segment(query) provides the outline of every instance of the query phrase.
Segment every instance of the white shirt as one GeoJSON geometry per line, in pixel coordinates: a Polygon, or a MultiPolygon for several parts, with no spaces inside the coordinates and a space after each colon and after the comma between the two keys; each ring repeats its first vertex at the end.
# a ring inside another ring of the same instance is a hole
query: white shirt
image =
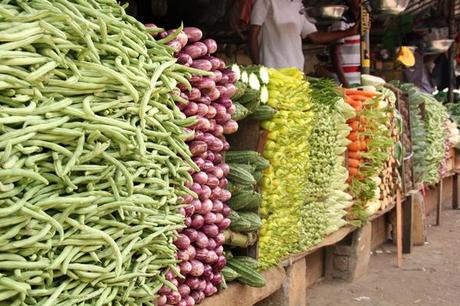
{"type": "Polygon", "coordinates": [[[300,13],[303,8],[302,1],[298,0],[256,0],[252,10],[251,21],[251,25],[258,25],[262,27],[260,41],[260,54],[261,64],[273,68],[296,67],[303,71],[304,67],[304,57],[302,47],[302,38],[306,37],[310,34],[317,31],[316,27],[306,19],[305,15],[300,13]]]}

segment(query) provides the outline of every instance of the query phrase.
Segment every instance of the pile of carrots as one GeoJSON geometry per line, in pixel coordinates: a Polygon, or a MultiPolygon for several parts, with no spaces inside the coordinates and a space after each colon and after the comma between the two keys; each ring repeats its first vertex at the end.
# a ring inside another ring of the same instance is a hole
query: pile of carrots
{"type": "Polygon", "coordinates": [[[345,89],[345,101],[356,110],[357,116],[347,121],[352,130],[348,137],[351,142],[348,146],[348,169],[350,178],[363,179],[359,169],[365,161],[360,153],[365,152],[368,150],[367,142],[368,143],[370,139],[366,136],[361,134],[366,130],[367,124],[367,118],[361,114],[362,110],[365,109],[365,101],[373,98],[377,95],[376,93],[353,89],[345,89]]]}

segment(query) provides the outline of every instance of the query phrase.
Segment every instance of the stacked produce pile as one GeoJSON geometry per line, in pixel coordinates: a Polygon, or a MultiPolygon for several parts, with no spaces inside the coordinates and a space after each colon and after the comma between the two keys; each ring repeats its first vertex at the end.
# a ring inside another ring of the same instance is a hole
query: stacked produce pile
{"type": "Polygon", "coordinates": [[[403,149],[404,167],[402,170],[404,178],[404,188],[406,193],[409,191],[414,189],[413,174],[413,151],[411,137],[411,121],[408,98],[407,94],[405,94],[400,90],[392,85],[389,84],[385,85],[392,90],[397,95],[398,99],[397,103],[401,118],[402,122],[402,132],[400,137],[403,149]]]}
{"type": "Polygon", "coordinates": [[[396,202],[396,190],[401,188],[401,177],[398,169],[403,158],[404,151],[400,138],[402,131],[402,119],[399,113],[396,109],[396,96],[394,92],[387,88],[383,88],[379,91],[382,93],[382,105],[387,113],[387,117],[386,128],[390,131],[390,135],[393,145],[387,147],[388,158],[385,162],[382,170],[379,175],[380,181],[379,187],[380,195],[375,202],[375,205],[368,203],[368,213],[372,214],[376,213],[379,206],[382,210],[396,202]]]}
{"type": "Polygon", "coordinates": [[[229,151],[225,156],[225,160],[230,166],[229,187],[232,194],[232,198],[228,203],[232,210],[230,230],[226,234],[226,244],[241,247],[246,247],[252,245],[255,241],[256,233],[259,229],[261,225],[261,221],[257,213],[261,202],[261,196],[257,189],[257,181],[255,176],[258,172],[260,179],[262,171],[268,167],[268,162],[255,151],[229,151]]]}
{"type": "Polygon", "coordinates": [[[357,224],[365,222],[369,214],[368,211],[372,212],[380,209],[380,191],[379,186],[382,182],[378,176],[383,169],[390,156],[388,150],[394,144],[391,138],[391,132],[387,126],[388,120],[388,109],[387,104],[382,95],[373,91],[368,91],[347,89],[344,91],[346,102],[352,106],[356,112],[356,116],[348,121],[352,131],[348,138],[352,141],[348,146],[348,163],[350,191],[354,201],[350,217],[357,224]]]}
{"type": "Polygon", "coordinates": [[[39,1],[3,1],[0,5],[2,28],[0,35],[2,60],[0,85],[1,159],[0,182],[1,245],[0,257],[2,292],[0,299],[3,305],[152,305],[157,291],[165,284],[175,289],[174,284],[165,280],[166,269],[174,269],[176,250],[172,242],[183,225],[183,217],[179,212],[179,198],[191,193],[185,186],[191,179],[188,172],[194,165],[184,139],[184,128],[195,122],[194,118],[186,119],[175,105],[173,91],[178,81],[183,83],[187,67],[175,64],[171,49],[152,39],[143,26],[127,15],[115,1],[39,1]]]}
{"type": "Polygon", "coordinates": [[[261,214],[264,218],[260,234],[259,251],[262,268],[278,264],[282,257],[292,253],[301,251],[305,248],[301,243],[302,221],[302,207],[305,201],[305,187],[307,172],[309,168],[309,154],[308,141],[312,128],[312,117],[309,84],[303,79],[303,73],[295,69],[282,69],[278,70],[270,69],[269,98],[268,104],[278,111],[271,120],[262,122],[262,127],[268,131],[268,140],[265,147],[264,155],[270,162],[270,167],[265,172],[262,181],[262,197],[261,214]]]}
{"type": "Polygon", "coordinates": [[[313,129],[309,138],[310,155],[309,157],[310,167],[307,174],[307,179],[304,192],[306,197],[302,215],[304,224],[302,236],[307,247],[320,242],[324,236],[337,230],[348,222],[343,219],[347,214],[346,209],[352,206],[351,196],[346,191],[349,187],[347,183],[348,173],[344,165],[344,156],[347,146],[350,142],[347,137],[352,129],[346,124],[346,120],[354,116],[354,111],[336,92],[336,84],[331,80],[310,78],[310,82],[313,111],[315,116],[313,129]]]}
{"type": "Polygon", "coordinates": [[[421,108],[423,100],[419,99],[414,99],[413,96],[417,89],[409,90],[410,85],[406,85],[406,88],[400,88],[406,93],[409,106],[411,127],[411,132],[413,155],[413,170],[414,182],[418,185],[414,187],[420,188],[420,186],[423,182],[426,169],[425,151],[427,147],[426,136],[422,114],[421,108]]]}
{"type": "Polygon", "coordinates": [[[450,116],[451,119],[458,125],[456,126],[460,126],[460,103],[458,102],[454,103],[449,103],[445,104],[446,107],[450,116]]]}
{"type": "Polygon", "coordinates": [[[226,281],[231,281],[235,280],[243,284],[254,287],[264,287],[266,283],[263,275],[258,272],[261,266],[258,260],[248,256],[234,256],[230,253],[228,253],[228,264],[222,271],[226,281]]]}
{"type": "Polygon", "coordinates": [[[347,183],[348,171],[344,164],[344,154],[351,141],[347,139],[351,130],[346,121],[355,116],[355,111],[336,92],[336,86],[333,81],[313,79],[305,81],[301,72],[295,69],[270,70],[269,97],[269,105],[278,110],[273,119],[262,123],[262,127],[269,132],[264,154],[270,161],[271,166],[264,174],[262,188],[262,206],[261,213],[264,218],[260,241],[260,258],[263,269],[276,264],[286,255],[302,251],[317,244],[327,235],[337,230],[348,222],[344,219],[352,205],[352,198],[346,191],[350,188],[347,183]]]}
{"type": "Polygon", "coordinates": [[[445,105],[449,114],[450,118],[455,122],[457,126],[460,126],[460,91],[458,90],[453,90],[454,96],[453,102],[449,102],[448,99],[448,89],[446,89],[442,91],[437,93],[434,97],[440,102],[445,105]]]}
{"type": "Polygon", "coordinates": [[[178,105],[187,117],[196,116],[198,122],[190,129],[191,135],[187,140],[193,159],[199,170],[192,173],[193,183],[188,187],[198,195],[197,200],[190,196],[184,198],[187,205],[184,210],[186,227],[175,242],[179,250],[180,270],[181,275],[171,280],[179,289],[177,293],[168,286],[164,286],[161,291],[162,295],[158,301],[158,305],[193,305],[216,293],[222,281],[221,269],[227,264],[223,251],[224,236],[223,232],[230,224],[230,208],[224,203],[232,197],[227,188],[227,176],[230,170],[228,165],[224,164],[223,154],[230,147],[224,135],[234,133],[238,127],[237,123],[230,118],[235,109],[231,99],[236,89],[233,84],[236,80],[236,74],[231,70],[225,68],[225,62],[211,55],[217,51],[217,43],[211,39],[202,40],[202,32],[196,28],[185,28],[161,33],[158,38],[174,47],[178,61],[193,68],[209,72],[208,76],[190,75],[191,87],[184,83],[179,85],[181,96],[187,103],[178,105]]]}
{"type": "Polygon", "coordinates": [[[230,166],[229,184],[232,197],[228,203],[233,212],[230,214],[231,224],[230,229],[225,232],[225,244],[230,247],[227,253],[229,260],[229,267],[226,268],[226,281],[235,279],[244,284],[257,287],[261,287],[265,285],[265,281],[258,271],[259,266],[253,264],[254,260],[243,257],[232,258],[231,253],[234,248],[246,248],[251,246],[257,241],[258,235],[258,231],[261,225],[261,219],[258,214],[261,202],[261,195],[258,191],[258,184],[262,178],[262,171],[269,167],[269,163],[258,152],[252,151],[228,151],[225,156],[225,160],[230,166]]]}
{"type": "MultiPolygon", "coordinates": [[[[447,124],[448,135],[449,137],[448,141],[450,144],[451,148],[453,147],[458,149],[460,146],[460,132],[457,126],[457,124],[449,120],[447,124]]],[[[450,158],[453,158],[453,156],[450,156],[450,158]]]]}
{"type": "Polygon", "coordinates": [[[411,84],[403,84],[400,89],[408,93],[411,113],[411,120],[412,136],[414,152],[414,169],[416,181],[420,184],[434,184],[438,182],[440,178],[440,167],[445,155],[447,135],[447,132],[445,124],[448,117],[446,108],[432,96],[421,92],[411,84]]]}
{"type": "Polygon", "coordinates": [[[424,183],[433,184],[438,182],[440,178],[440,170],[443,159],[444,160],[446,149],[448,152],[449,144],[446,148],[447,137],[446,122],[448,118],[448,115],[445,107],[430,95],[421,93],[421,97],[425,102],[425,113],[424,120],[426,131],[428,149],[425,153],[425,159],[427,163],[427,167],[424,179],[424,183]]]}
{"type": "Polygon", "coordinates": [[[441,163],[440,174],[441,177],[449,173],[453,165],[454,160],[454,153],[451,148],[459,148],[460,142],[460,132],[457,126],[457,124],[449,119],[447,119],[445,123],[445,127],[447,135],[445,143],[445,152],[443,160],[441,163]]]}
{"type": "Polygon", "coordinates": [[[248,117],[257,120],[266,120],[271,118],[275,112],[273,108],[266,104],[269,99],[269,94],[267,86],[270,78],[269,75],[268,68],[261,66],[253,66],[245,67],[236,65],[232,65],[232,69],[238,77],[238,82],[236,83],[237,91],[233,99],[236,109],[233,119],[238,121],[248,117]]]}

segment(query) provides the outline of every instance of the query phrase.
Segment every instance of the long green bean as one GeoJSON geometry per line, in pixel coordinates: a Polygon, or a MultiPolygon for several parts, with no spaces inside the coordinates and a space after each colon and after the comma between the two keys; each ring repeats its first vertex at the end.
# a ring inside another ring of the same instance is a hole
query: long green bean
{"type": "Polygon", "coordinates": [[[129,16],[112,0],[95,1],[31,0],[29,1],[0,1],[0,43],[0,126],[0,272],[1,301],[10,305],[152,305],[153,297],[165,282],[163,275],[175,261],[175,250],[171,242],[183,224],[183,218],[179,213],[178,198],[188,192],[185,183],[191,180],[188,169],[195,166],[185,143],[184,128],[195,123],[194,119],[183,119],[174,102],[177,98],[174,88],[179,82],[189,86],[186,79],[189,73],[205,75],[209,73],[178,65],[172,55],[173,49],[163,44],[175,36],[170,36],[163,41],[155,41],[142,25],[129,16]]]}

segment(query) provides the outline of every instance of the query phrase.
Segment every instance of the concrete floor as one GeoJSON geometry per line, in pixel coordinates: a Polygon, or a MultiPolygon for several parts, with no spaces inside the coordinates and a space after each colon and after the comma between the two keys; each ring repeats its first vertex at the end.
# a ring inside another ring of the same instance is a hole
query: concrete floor
{"type": "Polygon", "coordinates": [[[395,247],[391,245],[385,245],[374,251],[371,260],[368,274],[352,283],[348,283],[340,281],[323,281],[307,291],[307,306],[355,306],[359,305],[368,306],[406,306],[410,305],[423,306],[439,305],[454,306],[460,306],[460,211],[444,210],[442,217],[442,223],[440,227],[429,227],[428,232],[428,241],[425,246],[414,247],[412,253],[404,256],[403,268],[399,269],[395,267],[395,247]]]}

